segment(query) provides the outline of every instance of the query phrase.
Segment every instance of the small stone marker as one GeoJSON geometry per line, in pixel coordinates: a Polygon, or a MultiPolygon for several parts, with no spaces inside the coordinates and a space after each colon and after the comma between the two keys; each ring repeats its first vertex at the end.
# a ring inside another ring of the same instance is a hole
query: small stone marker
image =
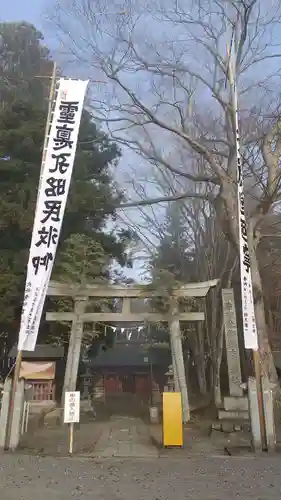
{"type": "Polygon", "coordinates": [[[251,425],[252,438],[253,442],[254,452],[258,452],[262,451],[262,440],[260,422],[258,402],[257,393],[257,385],[256,381],[254,377],[248,377],[248,391],[249,405],[251,425]]]}
{"type": "Polygon", "coordinates": [[[263,401],[265,424],[266,434],[267,448],[269,452],[276,452],[276,434],[274,412],[274,400],[273,391],[269,379],[266,377],[262,377],[262,385],[263,401]]]}

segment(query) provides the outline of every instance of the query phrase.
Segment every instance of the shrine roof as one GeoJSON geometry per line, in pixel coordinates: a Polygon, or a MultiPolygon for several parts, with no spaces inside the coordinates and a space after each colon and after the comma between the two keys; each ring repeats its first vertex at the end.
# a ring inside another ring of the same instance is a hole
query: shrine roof
{"type": "MultiPolygon", "coordinates": [[[[36,359],[53,360],[60,359],[64,357],[64,347],[55,346],[44,344],[38,344],[35,349],[35,351],[23,351],[22,355],[23,359],[36,359]]],[[[17,354],[17,348],[18,347],[14,346],[9,353],[9,358],[16,358],[17,354]]]]}
{"type": "Polygon", "coordinates": [[[150,350],[142,349],[140,345],[134,344],[125,344],[117,344],[112,348],[108,348],[105,352],[101,349],[96,357],[89,360],[89,364],[90,368],[101,367],[143,366],[151,364],[161,366],[168,366],[171,362],[171,357],[170,350],[161,348],[154,347],[150,350]]]}

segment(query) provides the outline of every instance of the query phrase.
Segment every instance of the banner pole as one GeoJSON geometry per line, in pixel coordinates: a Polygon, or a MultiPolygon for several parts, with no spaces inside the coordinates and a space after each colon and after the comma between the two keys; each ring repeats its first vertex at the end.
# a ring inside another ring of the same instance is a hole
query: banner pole
{"type": "MultiPolygon", "coordinates": [[[[239,180],[242,184],[242,190],[243,188],[243,178],[242,165],[240,151],[239,113],[238,106],[238,94],[236,68],[236,33],[238,20],[238,16],[234,26],[229,47],[228,40],[227,40],[226,45],[228,58],[227,77],[229,81],[230,87],[233,110],[234,120],[236,151],[237,169],[240,167],[240,179],[237,173],[237,183],[239,186],[239,180]]],[[[254,376],[256,381],[258,409],[259,417],[262,449],[266,449],[267,444],[266,439],[266,433],[262,391],[261,376],[261,362],[259,348],[258,333],[256,330],[256,348],[251,348],[253,360],[254,376]]],[[[256,328],[254,305],[252,296],[253,312],[254,319],[252,318],[256,328]]],[[[244,236],[244,241],[248,248],[248,243],[247,232],[244,236]]],[[[243,264],[241,256],[241,248],[240,251],[240,269],[243,264]]],[[[251,279],[251,268],[249,262],[249,267],[248,271],[251,279]]],[[[245,332],[244,319],[243,322],[244,338],[245,340],[245,332]]],[[[241,277],[241,292],[244,285],[241,277]]],[[[238,202],[238,208],[240,203],[239,199],[239,191],[237,196],[238,202]]],[[[242,308],[244,308],[243,295],[242,293],[242,308]]],[[[241,226],[240,214],[238,213],[239,219],[239,223],[241,226]]],[[[251,295],[253,294],[252,283],[251,285],[251,295]]],[[[241,235],[239,231],[239,240],[241,239],[241,235]]],[[[228,32],[226,32],[227,36],[228,39],[228,32]]],[[[239,247],[241,242],[239,242],[239,247]]]]}
{"type": "MultiPolygon", "coordinates": [[[[5,448],[9,449],[11,433],[13,415],[14,411],[14,403],[18,380],[19,380],[20,371],[22,359],[22,349],[17,354],[16,361],[14,369],[9,408],[7,425],[6,438],[6,444],[5,448]]],[[[48,106],[47,120],[45,130],[43,148],[43,152],[40,172],[38,192],[40,191],[41,179],[45,161],[47,144],[48,144],[48,137],[50,122],[52,114],[52,109],[55,90],[56,78],[56,61],[53,64],[53,69],[51,79],[51,83],[49,95],[48,106]]]]}
{"type": "Polygon", "coordinates": [[[74,431],[74,423],[70,423],[69,432],[69,454],[72,455],[73,453],[73,447],[74,431]]]}
{"type": "Polygon", "coordinates": [[[8,415],[7,423],[6,436],[5,449],[8,450],[10,445],[11,431],[12,427],[12,423],[14,411],[14,404],[17,385],[19,379],[22,357],[22,351],[18,351],[15,364],[14,369],[12,384],[10,397],[10,401],[8,415]]]}
{"type": "Polygon", "coordinates": [[[43,150],[41,166],[39,184],[38,191],[39,193],[40,189],[42,174],[46,158],[46,153],[48,144],[49,134],[49,130],[51,122],[52,114],[53,102],[55,93],[56,77],[57,68],[55,60],[53,64],[53,69],[51,78],[50,93],[49,91],[48,109],[47,118],[44,137],[43,150]]]}

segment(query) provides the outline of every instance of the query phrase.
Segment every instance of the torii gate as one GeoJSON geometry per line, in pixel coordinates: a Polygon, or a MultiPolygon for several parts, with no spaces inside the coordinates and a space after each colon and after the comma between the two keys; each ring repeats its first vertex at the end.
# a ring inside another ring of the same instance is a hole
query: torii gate
{"type": "Polygon", "coordinates": [[[204,321],[205,317],[204,312],[178,312],[178,299],[188,297],[201,298],[206,296],[211,287],[217,286],[218,280],[188,284],[172,289],[169,295],[169,305],[167,313],[135,313],[131,311],[131,299],[140,298],[167,297],[167,291],[151,290],[145,285],[131,286],[96,284],[92,285],[77,285],[51,281],[48,290],[47,296],[62,296],[74,298],[74,312],[46,312],[46,321],[68,321],[72,323],[64,383],[63,396],[66,391],[75,391],[77,378],[83,334],[83,326],[85,322],[145,322],[168,322],[169,327],[175,386],[175,390],[181,392],[183,408],[183,422],[190,421],[190,414],[188,394],[186,382],[180,327],[180,321],[204,321]],[[89,298],[122,298],[122,313],[110,312],[84,313],[89,298]]]}

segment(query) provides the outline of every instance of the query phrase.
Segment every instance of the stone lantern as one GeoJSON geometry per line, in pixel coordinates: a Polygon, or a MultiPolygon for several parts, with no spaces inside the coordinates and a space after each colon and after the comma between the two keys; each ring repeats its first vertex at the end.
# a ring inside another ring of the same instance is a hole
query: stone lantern
{"type": "Polygon", "coordinates": [[[165,387],[165,391],[168,392],[174,392],[174,377],[173,366],[171,365],[169,365],[168,370],[165,374],[167,377],[167,384],[165,387]]]}

